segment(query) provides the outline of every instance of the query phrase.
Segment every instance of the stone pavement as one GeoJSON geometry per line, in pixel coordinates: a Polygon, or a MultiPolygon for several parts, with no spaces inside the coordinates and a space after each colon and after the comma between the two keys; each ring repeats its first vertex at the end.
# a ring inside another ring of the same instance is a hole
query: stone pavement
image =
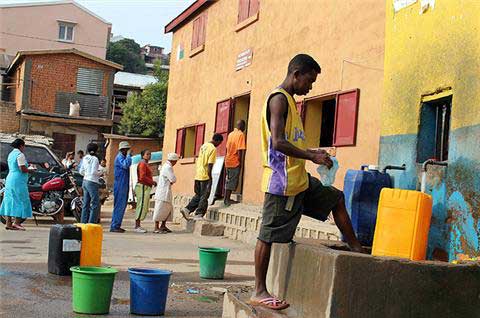
{"type": "MultiPolygon", "coordinates": [[[[120,270],[115,282],[110,317],[129,317],[129,286],[127,268],[132,266],[173,270],[166,315],[172,317],[220,317],[222,312],[223,294],[212,287],[228,288],[241,292],[249,293],[253,285],[253,246],[221,237],[205,237],[183,232],[179,226],[172,224],[171,229],[175,232],[170,234],[152,234],[153,226],[150,213],[142,225],[150,232],[145,234],[133,233],[133,210],[127,210],[123,226],[128,232],[121,234],[107,232],[111,214],[111,205],[102,208],[102,224],[104,228],[103,253],[102,264],[114,267],[120,270]],[[224,281],[201,280],[198,276],[198,245],[230,248],[224,281]],[[200,289],[200,294],[189,294],[185,291],[191,287],[200,289]]],[[[26,223],[27,232],[0,230],[0,317],[82,317],[71,312],[71,278],[52,275],[47,273],[48,236],[51,220],[40,220],[38,228],[31,220],[26,223]]],[[[66,218],[66,222],[73,222],[72,218],[66,218]]]]}

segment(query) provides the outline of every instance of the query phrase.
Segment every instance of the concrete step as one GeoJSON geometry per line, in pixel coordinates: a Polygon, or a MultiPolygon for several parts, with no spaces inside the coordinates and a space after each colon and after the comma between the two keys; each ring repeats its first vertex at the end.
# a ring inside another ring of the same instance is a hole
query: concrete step
{"type": "Polygon", "coordinates": [[[252,306],[248,304],[245,299],[240,299],[237,295],[227,292],[224,297],[224,301],[222,318],[301,318],[296,313],[293,308],[288,308],[284,310],[279,311],[273,310],[259,306],[252,306]]]}
{"type": "Polygon", "coordinates": [[[207,220],[203,221],[196,221],[194,225],[194,234],[198,235],[199,236],[224,236],[225,226],[216,222],[212,222],[207,220]]]}
{"type": "Polygon", "coordinates": [[[192,233],[199,236],[224,236],[225,226],[217,222],[205,219],[203,220],[196,221],[192,219],[190,220],[186,220],[183,218],[179,220],[180,226],[184,231],[188,233],[192,233]]]}

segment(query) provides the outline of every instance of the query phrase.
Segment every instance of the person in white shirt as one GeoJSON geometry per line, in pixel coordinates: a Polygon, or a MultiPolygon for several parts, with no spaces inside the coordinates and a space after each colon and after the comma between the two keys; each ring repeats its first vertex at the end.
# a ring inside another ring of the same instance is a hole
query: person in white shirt
{"type": "Polygon", "coordinates": [[[66,169],[71,169],[76,168],[77,165],[74,159],[74,152],[67,152],[65,159],[62,160],[62,163],[66,169]]]}
{"type": "Polygon", "coordinates": [[[102,177],[99,178],[103,179],[106,183],[107,179],[106,181],[107,174],[106,159],[102,159],[100,162],[99,169],[98,168],[99,173],[102,173],[102,177]]]}
{"type": "Polygon", "coordinates": [[[94,143],[89,143],[87,148],[88,155],[82,158],[82,165],[79,172],[84,176],[82,184],[83,193],[84,193],[81,219],[81,223],[98,223],[99,203],[99,179],[104,173],[99,171],[99,161],[95,154],[98,150],[98,145],[94,143]]]}
{"type": "Polygon", "coordinates": [[[165,162],[159,169],[160,173],[158,179],[158,183],[155,194],[155,204],[153,218],[155,225],[154,233],[166,234],[172,231],[166,227],[166,222],[172,220],[173,209],[172,200],[172,193],[171,186],[177,181],[173,169],[179,158],[176,153],[169,153],[165,162]],[[159,225],[161,221],[161,227],[159,225]]]}

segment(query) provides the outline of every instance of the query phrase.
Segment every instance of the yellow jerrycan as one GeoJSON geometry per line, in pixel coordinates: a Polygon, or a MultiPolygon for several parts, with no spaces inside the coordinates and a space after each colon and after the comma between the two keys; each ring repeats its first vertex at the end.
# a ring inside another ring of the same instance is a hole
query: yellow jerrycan
{"type": "Polygon", "coordinates": [[[82,238],[80,258],[80,266],[101,266],[102,245],[103,237],[103,230],[101,225],[88,223],[89,224],[77,223],[74,225],[82,229],[82,238]]]}
{"type": "Polygon", "coordinates": [[[396,257],[418,261],[425,260],[432,212],[432,196],[418,191],[386,188],[381,191],[379,202],[377,217],[372,250],[372,255],[377,256],[385,256],[396,257]]]}

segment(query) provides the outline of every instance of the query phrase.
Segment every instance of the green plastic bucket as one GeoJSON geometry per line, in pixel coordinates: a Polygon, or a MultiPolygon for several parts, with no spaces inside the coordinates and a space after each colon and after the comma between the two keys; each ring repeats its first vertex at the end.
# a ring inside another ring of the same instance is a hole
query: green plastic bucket
{"type": "Polygon", "coordinates": [[[75,266],[70,268],[72,272],[72,279],[73,311],[77,313],[88,314],[108,314],[110,309],[110,304],[115,274],[119,271],[109,267],[89,267],[75,266]]]}
{"type": "Polygon", "coordinates": [[[219,248],[199,247],[200,278],[211,279],[223,279],[224,277],[225,268],[228,254],[230,250],[223,248],[219,248]]]}

